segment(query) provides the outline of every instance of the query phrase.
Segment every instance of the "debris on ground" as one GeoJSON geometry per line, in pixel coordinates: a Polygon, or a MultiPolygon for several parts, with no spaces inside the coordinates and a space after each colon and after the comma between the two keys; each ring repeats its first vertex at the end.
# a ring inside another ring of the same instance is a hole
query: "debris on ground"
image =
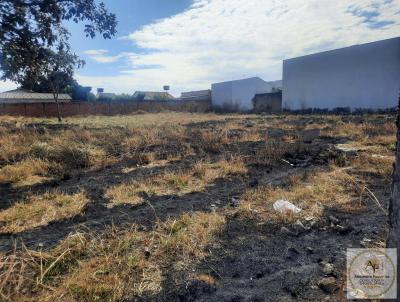
{"type": "Polygon", "coordinates": [[[297,214],[301,212],[301,209],[296,206],[292,203],[286,200],[277,200],[273,205],[274,210],[284,214],[297,214]]]}

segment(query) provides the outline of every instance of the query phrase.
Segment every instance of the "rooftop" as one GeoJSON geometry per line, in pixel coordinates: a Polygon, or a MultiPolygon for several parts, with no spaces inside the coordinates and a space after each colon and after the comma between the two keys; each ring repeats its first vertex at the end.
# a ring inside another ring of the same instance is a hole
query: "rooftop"
{"type": "MultiPolygon", "coordinates": [[[[20,88],[18,89],[12,90],[0,93],[0,103],[26,103],[47,102],[55,102],[54,97],[52,93],[38,93],[24,89],[20,88]]],[[[63,102],[71,102],[71,97],[67,94],[58,94],[58,101],[63,102]]]]}

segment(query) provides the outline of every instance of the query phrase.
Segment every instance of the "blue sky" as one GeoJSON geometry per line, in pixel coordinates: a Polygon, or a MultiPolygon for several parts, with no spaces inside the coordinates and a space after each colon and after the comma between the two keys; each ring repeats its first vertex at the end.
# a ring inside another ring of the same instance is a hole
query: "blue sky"
{"type": "MultiPolygon", "coordinates": [[[[132,93],[137,90],[161,90],[163,85],[170,84],[173,95],[178,95],[183,91],[202,89],[209,89],[213,82],[256,76],[260,76],[266,80],[276,80],[282,78],[282,60],[289,58],[337,48],[400,36],[400,0],[184,0],[104,0],[108,9],[116,14],[119,22],[117,36],[111,40],[85,38],[81,25],[67,24],[72,36],[71,41],[73,50],[87,62],[84,68],[76,71],[76,77],[80,83],[94,88],[103,87],[107,92],[132,93]]],[[[0,91],[12,88],[15,84],[0,82],[0,91]]]]}
{"type": "Polygon", "coordinates": [[[116,64],[100,64],[91,59],[91,56],[86,55],[84,51],[91,50],[108,50],[107,56],[116,56],[121,53],[125,52],[146,53],[149,51],[141,48],[129,40],[122,40],[118,38],[126,36],[146,25],[181,12],[190,7],[192,0],[174,0],[170,1],[166,0],[103,0],[109,11],[115,13],[118,19],[117,36],[111,40],[106,40],[100,37],[94,39],[86,38],[83,32],[83,28],[82,24],[69,23],[67,26],[72,35],[71,38],[71,44],[75,52],[85,59],[86,65],[82,71],[78,71],[81,75],[92,76],[103,74],[109,76],[118,75],[126,66],[125,62],[118,61],[116,64]]]}

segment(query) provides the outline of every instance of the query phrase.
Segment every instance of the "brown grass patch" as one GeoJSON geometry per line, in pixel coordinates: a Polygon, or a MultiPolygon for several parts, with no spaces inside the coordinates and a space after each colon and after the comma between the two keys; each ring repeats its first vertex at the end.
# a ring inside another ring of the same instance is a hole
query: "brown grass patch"
{"type": "Polygon", "coordinates": [[[150,177],[140,181],[133,181],[129,183],[115,186],[107,190],[106,196],[112,200],[112,204],[121,204],[126,203],[136,205],[143,203],[146,197],[155,195],[160,196],[175,195],[181,195],[194,192],[199,192],[205,189],[205,187],[214,181],[218,178],[235,177],[243,177],[247,172],[247,168],[241,158],[236,157],[228,160],[222,160],[214,164],[204,163],[200,162],[196,164],[190,169],[174,171],[165,171],[163,174],[150,177]]]}
{"type": "Polygon", "coordinates": [[[304,178],[291,176],[291,184],[290,188],[267,186],[249,190],[242,196],[241,209],[247,211],[251,211],[256,210],[256,213],[267,219],[276,219],[277,222],[298,219],[298,217],[312,216],[318,218],[323,212],[323,206],[334,207],[346,212],[356,212],[362,210],[365,204],[366,196],[363,187],[363,182],[350,175],[344,169],[336,169],[336,170],[324,172],[317,172],[304,178]],[[276,212],[272,206],[275,201],[281,199],[288,200],[303,210],[298,215],[290,216],[276,212]]]}
{"type": "Polygon", "coordinates": [[[31,197],[25,202],[20,202],[7,209],[0,212],[0,232],[5,233],[20,232],[29,229],[48,224],[49,222],[71,217],[81,213],[88,201],[87,200],[84,193],[82,192],[72,195],[67,195],[60,192],[45,193],[47,194],[31,197]]]}
{"type": "Polygon", "coordinates": [[[196,213],[182,215],[180,218],[158,223],[154,231],[150,233],[139,232],[135,229],[127,230],[110,229],[102,236],[91,236],[87,234],[76,234],[69,237],[56,248],[48,252],[36,252],[27,250],[2,257],[0,264],[0,269],[3,273],[0,277],[0,292],[3,298],[15,301],[24,301],[30,299],[45,301],[119,301],[129,297],[133,298],[148,297],[158,294],[161,290],[161,284],[165,278],[164,269],[172,266],[177,270],[175,275],[169,275],[169,282],[180,284],[183,275],[190,274],[190,268],[207,255],[206,246],[211,243],[223,226],[225,222],[224,218],[215,214],[196,213]]]}
{"type": "Polygon", "coordinates": [[[17,183],[24,185],[30,185],[41,180],[47,176],[51,170],[57,167],[57,164],[45,160],[29,158],[11,165],[7,165],[0,169],[0,182],[17,183]]]}

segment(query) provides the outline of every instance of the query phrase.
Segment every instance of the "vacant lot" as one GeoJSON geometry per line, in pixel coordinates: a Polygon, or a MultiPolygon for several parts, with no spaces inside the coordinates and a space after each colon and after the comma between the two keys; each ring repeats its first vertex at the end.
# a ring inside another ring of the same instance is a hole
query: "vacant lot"
{"type": "Polygon", "coordinates": [[[386,209],[389,196],[395,141],[394,117],[383,115],[349,116],[280,116],[161,113],[110,117],[69,118],[59,125],[54,120],[0,117],[0,300],[13,301],[291,301],[299,300],[340,301],[345,295],[345,253],[347,247],[383,247],[386,234],[386,209]],[[273,203],[280,199],[289,200],[303,210],[297,214],[282,214],[273,210],[273,203]]]}

